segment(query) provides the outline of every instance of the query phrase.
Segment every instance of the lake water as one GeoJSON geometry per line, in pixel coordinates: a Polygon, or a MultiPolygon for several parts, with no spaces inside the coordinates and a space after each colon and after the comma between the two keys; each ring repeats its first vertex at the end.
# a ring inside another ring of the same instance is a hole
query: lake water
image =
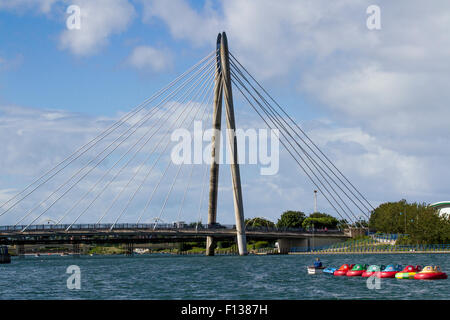
{"type": "MultiPolygon", "coordinates": [[[[48,256],[19,258],[13,257],[12,264],[0,265],[0,299],[7,299],[250,299],[450,299],[450,280],[425,281],[411,280],[381,279],[380,289],[368,289],[365,278],[334,277],[326,274],[308,275],[305,267],[311,264],[315,257],[310,255],[228,256],[207,257],[203,256],[150,255],[130,256],[83,256],[79,257],[65,256],[48,256]],[[68,290],[67,279],[71,276],[65,272],[70,264],[79,266],[81,273],[81,290],[68,290]]],[[[450,254],[377,254],[375,255],[321,255],[320,258],[325,266],[339,266],[344,263],[391,264],[403,264],[440,265],[445,273],[450,274],[450,254]]]]}

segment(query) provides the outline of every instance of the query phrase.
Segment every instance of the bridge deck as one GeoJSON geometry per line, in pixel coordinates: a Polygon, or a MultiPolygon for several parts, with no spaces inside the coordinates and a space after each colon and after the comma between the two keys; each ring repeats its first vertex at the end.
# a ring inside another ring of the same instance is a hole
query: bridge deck
{"type": "MultiPolygon", "coordinates": [[[[212,228],[201,226],[197,228],[191,227],[176,228],[171,225],[154,226],[153,224],[147,225],[132,225],[124,224],[122,225],[117,225],[111,230],[109,225],[75,225],[67,231],[68,226],[60,225],[37,225],[24,231],[22,226],[12,226],[0,227],[0,243],[4,244],[27,243],[69,243],[73,242],[94,243],[137,242],[135,243],[149,242],[197,240],[209,236],[219,239],[227,239],[236,237],[236,229],[232,227],[212,228]]],[[[301,229],[251,228],[246,230],[247,237],[253,239],[277,239],[284,238],[297,239],[315,237],[327,237],[346,238],[343,232],[337,231],[308,232],[301,229]]]]}

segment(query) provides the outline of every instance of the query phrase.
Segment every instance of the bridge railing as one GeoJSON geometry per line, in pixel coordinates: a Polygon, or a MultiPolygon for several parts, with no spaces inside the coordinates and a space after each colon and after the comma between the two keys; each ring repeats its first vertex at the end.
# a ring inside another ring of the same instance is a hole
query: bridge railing
{"type": "MultiPolygon", "coordinates": [[[[76,224],[72,225],[66,224],[48,224],[32,225],[28,226],[24,225],[8,226],[0,226],[0,232],[19,232],[25,229],[28,231],[63,231],[67,229],[74,231],[86,231],[90,230],[94,231],[99,230],[107,230],[113,228],[115,230],[146,230],[150,229],[161,230],[205,230],[209,229],[220,230],[234,230],[236,229],[235,225],[230,225],[214,224],[210,225],[206,224],[197,224],[193,223],[189,224],[167,223],[147,223],[133,224],[129,223],[111,224],[106,223],[104,224],[76,224]]],[[[288,228],[266,227],[261,227],[247,226],[246,231],[272,232],[281,233],[298,233],[321,234],[343,233],[337,229],[324,230],[312,229],[307,230],[300,228],[288,228]]]]}
{"type": "Polygon", "coordinates": [[[104,230],[113,228],[115,230],[143,229],[172,230],[186,229],[189,230],[214,229],[235,229],[235,225],[215,225],[199,224],[181,225],[173,223],[143,223],[137,224],[124,223],[120,224],[110,224],[76,224],[72,225],[66,224],[52,224],[32,225],[28,226],[24,225],[8,226],[0,226],[0,231],[20,231],[26,229],[28,231],[60,231],[68,229],[73,230],[104,230]]]}
{"type": "Polygon", "coordinates": [[[338,229],[315,229],[293,228],[281,228],[275,227],[257,226],[259,227],[251,226],[247,226],[246,229],[248,231],[255,231],[276,232],[295,232],[316,234],[337,233],[342,233],[342,231],[338,229]]]}

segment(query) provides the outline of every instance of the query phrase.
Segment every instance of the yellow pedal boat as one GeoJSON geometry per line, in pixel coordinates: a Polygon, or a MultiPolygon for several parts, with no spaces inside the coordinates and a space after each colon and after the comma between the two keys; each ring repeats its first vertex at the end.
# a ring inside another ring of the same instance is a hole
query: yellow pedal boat
{"type": "Polygon", "coordinates": [[[421,271],[422,269],[422,267],[418,265],[417,266],[409,265],[402,270],[402,271],[395,274],[395,278],[400,279],[414,279],[415,274],[421,271]]]}

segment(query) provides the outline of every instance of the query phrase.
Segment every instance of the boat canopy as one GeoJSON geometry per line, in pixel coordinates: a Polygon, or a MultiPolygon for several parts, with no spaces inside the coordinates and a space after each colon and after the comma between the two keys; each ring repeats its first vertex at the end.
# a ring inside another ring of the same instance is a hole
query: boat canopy
{"type": "Polygon", "coordinates": [[[370,265],[367,270],[369,272],[375,272],[380,271],[386,268],[385,267],[384,265],[370,265]]]}

